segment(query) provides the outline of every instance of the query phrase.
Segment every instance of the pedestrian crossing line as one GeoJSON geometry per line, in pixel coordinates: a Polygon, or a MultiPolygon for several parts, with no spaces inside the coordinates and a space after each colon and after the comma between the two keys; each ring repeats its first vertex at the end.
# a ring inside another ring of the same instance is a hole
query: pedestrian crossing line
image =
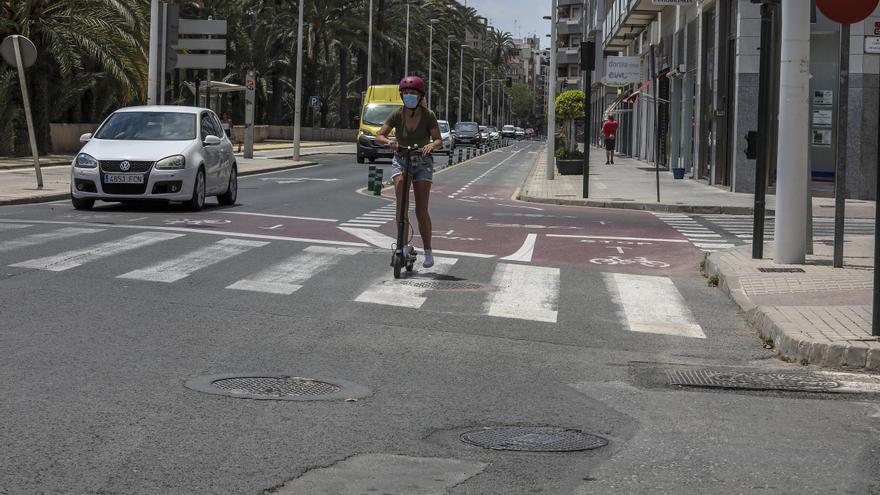
{"type": "Polygon", "coordinates": [[[155,282],[172,283],[187,277],[196,271],[207,267],[248,251],[254,248],[265,246],[269,242],[235,239],[223,239],[215,243],[184,255],[170,259],[142,269],[137,269],[119,276],[116,278],[139,280],[155,282]]]}
{"type": "Polygon", "coordinates": [[[16,230],[19,229],[25,228],[32,227],[32,225],[26,224],[8,224],[0,223],[0,231],[16,230]]]}
{"type": "MultiPolygon", "coordinates": [[[[354,301],[359,302],[417,309],[421,307],[427,299],[425,295],[430,289],[407,284],[390,279],[390,275],[375,280],[368,289],[361,293],[354,301]]],[[[455,258],[438,257],[434,256],[435,263],[430,272],[422,274],[418,277],[413,277],[409,280],[429,280],[433,278],[429,274],[440,275],[446,275],[459,259],[455,258]]]]}
{"type": "Polygon", "coordinates": [[[632,332],[659,334],[695,338],[707,338],[701,328],[695,321],[682,296],[669,277],[664,277],[614,273],[605,273],[604,277],[606,286],[614,301],[621,309],[628,327],[632,332]]]}
{"type": "Polygon", "coordinates": [[[184,234],[151,231],[138,233],[119,240],[106,242],[82,249],[68,251],[57,255],[30,260],[10,265],[14,267],[27,268],[51,271],[63,271],[80,266],[87,263],[118,254],[184,236],[184,234]]]}
{"type": "Polygon", "coordinates": [[[502,260],[515,261],[530,262],[533,255],[537,236],[534,232],[527,235],[527,236],[522,246],[514,253],[508,256],[501,258],[502,260]]]}
{"type": "Polygon", "coordinates": [[[19,238],[0,242],[0,252],[4,252],[25,247],[30,247],[53,241],[62,240],[81,235],[101,232],[106,229],[84,228],[63,228],[50,232],[29,235],[19,238]]]}
{"type": "Polygon", "coordinates": [[[499,289],[490,295],[485,310],[489,316],[556,323],[558,314],[557,308],[559,292],[560,276],[560,268],[503,263],[499,263],[496,267],[491,284],[499,289]]]}
{"type": "Polygon", "coordinates": [[[696,232],[687,232],[679,230],[679,232],[687,237],[692,238],[722,238],[722,235],[714,233],[710,231],[706,231],[698,233],[696,232]]]}
{"type": "Polygon", "coordinates": [[[716,250],[727,249],[735,247],[735,244],[729,243],[710,243],[694,242],[693,244],[697,247],[708,251],[714,249],[716,250]]]}
{"type": "Polygon", "coordinates": [[[318,246],[309,246],[301,253],[266,269],[248,278],[240,280],[226,287],[227,289],[249,291],[285,295],[289,295],[302,288],[302,284],[319,273],[330,268],[345,257],[356,254],[362,250],[358,248],[353,248],[318,246]]]}
{"type": "Polygon", "coordinates": [[[370,224],[356,223],[358,224],[350,223],[343,223],[338,225],[339,227],[354,228],[376,228],[381,226],[383,224],[370,224]]]}

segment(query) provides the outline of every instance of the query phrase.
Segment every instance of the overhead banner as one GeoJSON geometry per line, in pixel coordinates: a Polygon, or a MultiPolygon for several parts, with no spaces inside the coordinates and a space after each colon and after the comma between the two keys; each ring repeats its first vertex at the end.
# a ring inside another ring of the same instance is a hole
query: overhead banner
{"type": "Polygon", "coordinates": [[[606,84],[612,86],[621,86],[633,83],[640,83],[642,78],[641,58],[637,56],[633,57],[610,56],[606,58],[606,84]]]}

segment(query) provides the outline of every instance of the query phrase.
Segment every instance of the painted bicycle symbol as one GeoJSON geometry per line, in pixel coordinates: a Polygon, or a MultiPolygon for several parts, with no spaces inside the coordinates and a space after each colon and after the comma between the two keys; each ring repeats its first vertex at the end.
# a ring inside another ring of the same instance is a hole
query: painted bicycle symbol
{"type": "Polygon", "coordinates": [[[594,264],[607,265],[624,265],[639,264],[639,265],[651,268],[666,268],[670,266],[669,264],[661,261],[651,260],[644,257],[636,257],[631,259],[625,258],[621,258],[617,256],[610,256],[612,257],[590,259],[590,262],[594,264]]]}
{"type": "Polygon", "coordinates": [[[227,219],[200,219],[196,220],[192,219],[169,219],[165,220],[165,224],[170,225],[176,225],[180,224],[189,225],[222,225],[231,223],[231,221],[227,219]]]}

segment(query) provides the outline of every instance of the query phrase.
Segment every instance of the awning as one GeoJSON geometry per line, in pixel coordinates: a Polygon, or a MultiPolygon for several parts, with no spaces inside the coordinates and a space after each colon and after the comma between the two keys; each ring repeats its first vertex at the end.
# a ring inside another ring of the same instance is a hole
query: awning
{"type": "Polygon", "coordinates": [[[626,97],[622,100],[627,103],[634,103],[646,88],[652,85],[652,81],[648,80],[641,85],[638,89],[630,94],[626,97]]]}

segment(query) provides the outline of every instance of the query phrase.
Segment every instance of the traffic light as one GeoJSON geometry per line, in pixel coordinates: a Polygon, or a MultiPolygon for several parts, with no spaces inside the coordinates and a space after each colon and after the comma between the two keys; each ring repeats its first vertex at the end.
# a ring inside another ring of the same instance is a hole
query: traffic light
{"type": "Polygon", "coordinates": [[[165,4],[166,12],[164,20],[164,40],[165,38],[163,68],[165,72],[170,73],[177,67],[177,51],[175,47],[178,45],[179,33],[179,4],[165,4]]]}
{"type": "Polygon", "coordinates": [[[512,87],[512,77],[507,77],[506,80],[506,87],[512,87]]]}

